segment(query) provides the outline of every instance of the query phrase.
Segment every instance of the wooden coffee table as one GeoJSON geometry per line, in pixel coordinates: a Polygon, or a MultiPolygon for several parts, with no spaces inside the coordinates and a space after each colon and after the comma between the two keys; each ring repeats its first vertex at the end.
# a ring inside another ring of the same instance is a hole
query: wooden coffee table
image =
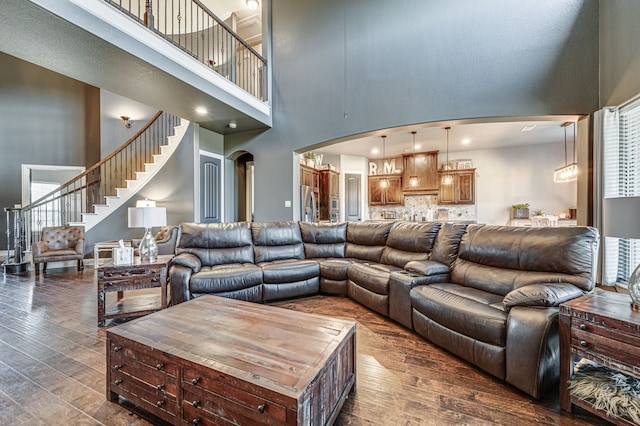
{"type": "Polygon", "coordinates": [[[350,391],[355,388],[355,323],[323,316],[297,312],[275,307],[213,296],[204,296],[112,328],[107,331],[107,399],[117,401],[119,394],[146,411],[174,424],[249,424],[324,425],[333,423],[350,391]]]}

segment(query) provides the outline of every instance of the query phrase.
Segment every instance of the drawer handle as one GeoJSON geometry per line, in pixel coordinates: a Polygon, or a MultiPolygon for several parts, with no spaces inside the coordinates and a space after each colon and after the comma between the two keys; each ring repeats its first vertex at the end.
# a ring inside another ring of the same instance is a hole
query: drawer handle
{"type": "Polygon", "coordinates": [[[192,421],[192,424],[197,425],[202,421],[198,418],[194,418],[192,421]]]}
{"type": "Polygon", "coordinates": [[[159,362],[156,366],[157,371],[158,370],[162,370],[164,368],[164,364],[160,363],[159,362]]]}
{"type": "Polygon", "coordinates": [[[582,340],[583,341],[579,341],[581,342],[579,343],[581,347],[587,347],[588,345],[586,341],[582,340]]]}
{"type": "Polygon", "coordinates": [[[157,401],[156,404],[159,407],[163,406],[165,402],[166,401],[159,400],[161,401],[157,401]]]}
{"type": "Polygon", "coordinates": [[[116,379],[118,380],[115,380],[114,384],[116,385],[120,385],[122,382],[122,380],[120,379],[116,379]]]}
{"type": "Polygon", "coordinates": [[[157,278],[153,278],[152,277],[151,282],[158,282],[158,279],[157,278]]]}
{"type": "Polygon", "coordinates": [[[260,413],[264,413],[266,408],[266,404],[262,403],[264,404],[260,404],[257,408],[260,413]]]}
{"type": "Polygon", "coordinates": [[[107,275],[108,277],[112,277],[113,275],[113,273],[108,273],[107,275]]]}
{"type": "Polygon", "coordinates": [[[199,378],[195,378],[191,380],[191,382],[193,385],[197,385],[199,383],[200,379],[199,378]]]}
{"type": "Polygon", "coordinates": [[[585,331],[583,330],[587,330],[587,326],[584,324],[580,324],[579,329],[585,331]]]}
{"type": "Polygon", "coordinates": [[[200,405],[200,401],[198,400],[194,400],[192,403],[193,407],[197,407],[196,408],[200,405]]]}
{"type": "Polygon", "coordinates": [[[114,352],[119,352],[122,348],[123,347],[116,346],[113,348],[114,352]]]}
{"type": "Polygon", "coordinates": [[[122,365],[118,364],[116,364],[113,368],[116,370],[120,370],[122,367],[122,365]]]}
{"type": "Polygon", "coordinates": [[[156,387],[156,389],[160,391],[164,389],[165,385],[163,384],[158,384],[156,387]]]}

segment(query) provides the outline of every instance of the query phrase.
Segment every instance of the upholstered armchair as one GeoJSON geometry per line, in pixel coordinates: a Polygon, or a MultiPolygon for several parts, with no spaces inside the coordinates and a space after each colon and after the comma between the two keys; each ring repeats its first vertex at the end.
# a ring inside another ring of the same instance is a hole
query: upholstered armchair
{"type": "Polygon", "coordinates": [[[40,263],[43,263],[43,272],[46,272],[47,263],[72,260],[77,260],[77,267],[79,271],[84,269],[83,259],[84,255],[85,239],[84,226],[61,226],[59,227],[46,227],[42,229],[41,240],[32,244],[32,259],[35,267],[36,275],[40,272],[40,263]]]}

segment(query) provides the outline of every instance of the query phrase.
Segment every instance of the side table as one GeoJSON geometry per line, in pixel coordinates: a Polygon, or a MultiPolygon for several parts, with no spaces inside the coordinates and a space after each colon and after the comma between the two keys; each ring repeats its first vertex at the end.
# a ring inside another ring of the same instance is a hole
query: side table
{"type": "Polygon", "coordinates": [[[568,389],[568,383],[574,371],[573,355],[588,359],[634,377],[640,378],[640,313],[632,310],[629,296],[607,291],[597,291],[560,305],[559,314],[560,352],[560,403],[563,410],[571,412],[574,404],[617,425],[631,425],[632,423],[620,418],[609,417],[602,411],[596,409],[589,403],[572,396],[568,389]]]}
{"type": "Polygon", "coordinates": [[[142,261],[140,257],[135,257],[132,265],[115,265],[111,262],[105,264],[97,269],[98,308],[97,306],[98,326],[104,326],[107,319],[129,317],[138,317],[167,307],[167,272],[168,264],[173,256],[169,255],[158,256],[154,261],[142,261]],[[161,288],[161,302],[159,306],[148,298],[138,297],[124,298],[124,292],[150,288],[161,288]],[[106,294],[110,292],[117,292],[117,302],[112,306],[106,307],[106,294]]]}

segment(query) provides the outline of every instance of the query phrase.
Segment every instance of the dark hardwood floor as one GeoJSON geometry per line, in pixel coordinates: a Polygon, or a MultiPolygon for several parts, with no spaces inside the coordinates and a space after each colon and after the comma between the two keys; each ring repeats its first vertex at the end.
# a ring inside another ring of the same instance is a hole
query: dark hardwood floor
{"type": "MultiPolygon", "coordinates": [[[[83,272],[67,269],[52,269],[36,278],[33,272],[22,275],[0,275],[0,425],[144,425],[153,423],[132,412],[127,405],[110,403],[105,396],[105,328],[97,327],[96,283],[93,268],[87,267],[83,272]]],[[[346,298],[316,296],[275,304],[284,308],[355,320],[357,324],[357,391],[347,400],[336,423],[340,425],[483,425],[487,424],[520,425],[534,424],[557,425],[584,425],[607,424],[587,413],[570,415],[560,411],[557,390],[539,400],[535,400],[453,356],[392,321],[346,298]]]]}

